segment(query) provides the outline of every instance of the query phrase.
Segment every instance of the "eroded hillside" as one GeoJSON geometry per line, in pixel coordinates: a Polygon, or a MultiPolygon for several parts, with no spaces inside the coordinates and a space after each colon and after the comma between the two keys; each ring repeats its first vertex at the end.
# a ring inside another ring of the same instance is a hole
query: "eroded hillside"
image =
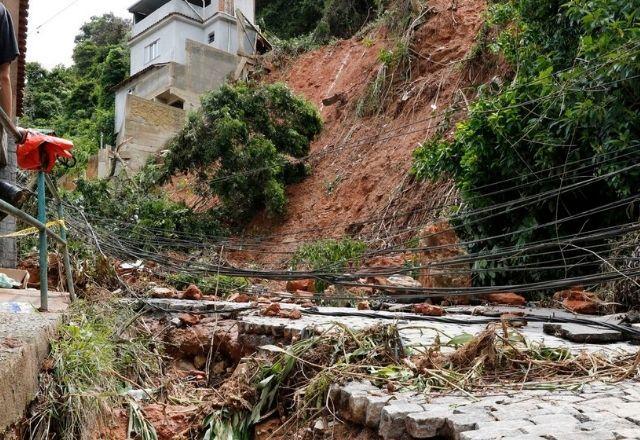
{"type": "MultiPolygon", "coordinates": [[[[265,215],[259,216],[248,228],[248,234],[265,236],[262,250],[294,251],[300,242],[319,238],[352,235],[374,240],[393,241],[401,230],[411,232],[411,226],[423,224],[426,218],[437,214],[428,208],[456,196],[449,185],[416,183],[410,176],[412,154],[417,145],[438,132],[450,134],[454,125],[465,113],[467,103],[474,97],[477,85],[487,82],[497,73],[496,63],[490,60],[475,60],[472,54],[482,25],[486,2],[478,0],[461,3],[442,0],[432,2],[422,14],[410,47],[410,80],[395,82],[386,106],[380,108],[377,115],[362,117],[358,115],[358,104],[381,69],[380,52],[394,43],[384,28],[312,51],[287,62],[285,67],[275,69],[266,76],[266,81],[283,81],[318,107],[325,122],[325,127],[321,135],[312,145],[309,161],[313,168],[310,176],[302,182],[288,188],[288,209],[284,219],[271,220],[265,215]]],[[[282,255],[261,252],[251,255],[252,259],[282,260],[282,255]]]]}

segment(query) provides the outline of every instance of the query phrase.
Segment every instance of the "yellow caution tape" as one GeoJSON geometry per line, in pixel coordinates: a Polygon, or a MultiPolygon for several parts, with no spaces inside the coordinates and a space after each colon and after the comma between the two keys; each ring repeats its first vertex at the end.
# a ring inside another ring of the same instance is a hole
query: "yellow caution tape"
{"type": "MultiPolygon", "coordinates": [[[[14,233],[4,235],[0,235],[0,238],[11,238],[24,237],[36,234],[40,232],[38,228],[34,227],[30,227],[14,233]]],[[[52,227],[59,226],[65,228],[65,220],[59,220],[53,221],[46,223],[46,228],[51,229],[52,227]]]]}

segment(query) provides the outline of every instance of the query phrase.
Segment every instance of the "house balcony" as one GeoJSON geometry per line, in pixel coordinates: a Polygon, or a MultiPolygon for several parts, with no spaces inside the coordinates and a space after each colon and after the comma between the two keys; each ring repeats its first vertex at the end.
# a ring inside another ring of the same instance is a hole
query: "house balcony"
{"type": "Polygon", "coordinates": [[[203,2],[199,0],[192,0],[188,2],[184,0],[141,0],[129,9],[134,14],[134,24],[132,30],[131,38],[134,38],[140,34],[169,16],[178,15],[190,18],[199,22],[203,22],[205,11],[202,5],[203,2]]]}

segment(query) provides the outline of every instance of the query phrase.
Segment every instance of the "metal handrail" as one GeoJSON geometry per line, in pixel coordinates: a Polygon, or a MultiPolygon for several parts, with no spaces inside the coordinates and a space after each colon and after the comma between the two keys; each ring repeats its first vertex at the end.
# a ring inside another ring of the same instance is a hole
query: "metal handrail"
{"type": "MultiPolygon", "coordinates": [[[[48,187],[57,205],[59,221],[64,219],[64,211],[62,201],[55,185],[51,178],[42,171],[38,171],[37,183],[38,201],[38,219],[15,207],[9,203],[0,199],[0,211],[12,216],[39,230],[39,252],[41,311],[45,312],[49,311],[48,302],[48,235],[62,246],[64,257],[65,275],[71,301],[75,300],[75,293],[65,225],[61,225],[61,234],[57,234],[46,226],[46,187],[48,187]]],[[[15,126],[4,110],[0,106],[0,125],[14,138],[16,143],[23,142],[25,135],[25,131],[15,126]]]]}

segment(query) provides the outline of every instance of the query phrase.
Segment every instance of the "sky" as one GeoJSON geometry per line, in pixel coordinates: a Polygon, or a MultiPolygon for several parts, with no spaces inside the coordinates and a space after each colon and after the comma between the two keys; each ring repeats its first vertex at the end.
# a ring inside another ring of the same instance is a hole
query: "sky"
{"type": "Polygon", "coordinates": [[[47,68],[51,68],[59,64],[70,65],[72,61],[72,53],[74,45],[74,39],[83,23],[89,20],[91,16],[112,12],[116,15],[124,17],[130,16],[127,10],[136,0],[29,0],[29,25],[27,49],[27,60],[39,62],[47,68]]]}

